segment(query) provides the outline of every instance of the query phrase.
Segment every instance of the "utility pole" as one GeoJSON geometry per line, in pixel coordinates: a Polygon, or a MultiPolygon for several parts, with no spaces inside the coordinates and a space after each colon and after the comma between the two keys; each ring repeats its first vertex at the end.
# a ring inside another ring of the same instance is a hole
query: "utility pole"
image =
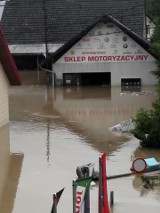
{"type": "Polygon", "coordinates": [[[48,43],[47,28],[47,20],[46,5],[46,0],[43,0],[43,10],[44,24],[44,31],[45,45],[45,49],[46,59],[48,56],[48,43]]]}

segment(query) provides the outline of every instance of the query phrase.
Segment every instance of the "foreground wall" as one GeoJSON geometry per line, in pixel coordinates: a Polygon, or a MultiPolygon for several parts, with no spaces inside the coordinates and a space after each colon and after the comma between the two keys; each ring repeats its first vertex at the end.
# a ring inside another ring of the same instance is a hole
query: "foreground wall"
{"type": "Polygon", "coordinates": [[[9,127],[10,126],[6,125],[0,128],[0,207],[2,203],[2,201],[4,190],[8,176],[10,160],[10,153],[9,136],[9,127]]]}
{"type": "Polygon", "coordinates": [[[9,83],[7,78],[5,74],[1,64],[0,65],[0,128],[9,122],[9,117],[8,100],[8,89],[9,83]]]}

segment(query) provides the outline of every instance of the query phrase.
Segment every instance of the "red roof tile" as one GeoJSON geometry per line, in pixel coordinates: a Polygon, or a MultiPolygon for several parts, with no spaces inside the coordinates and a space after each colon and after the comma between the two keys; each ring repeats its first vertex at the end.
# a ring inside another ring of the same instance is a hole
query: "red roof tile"
{"type": "Polygon", "coordinates": [[[0,62],[2,65],[6,74],[11,85],[20,85],[21,83],[21,78],[19,73],[16,67],[15,63],[8,47],[8,45],[4,36],[0,27],[0,62]]]}

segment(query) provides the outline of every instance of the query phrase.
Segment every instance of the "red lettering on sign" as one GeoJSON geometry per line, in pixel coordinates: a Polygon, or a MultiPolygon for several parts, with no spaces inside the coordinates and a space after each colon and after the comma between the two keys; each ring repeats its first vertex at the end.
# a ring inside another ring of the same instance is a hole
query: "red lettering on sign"
{"type": "Polygon", "coordinates": [[[148,59],[148,55],[123,55],[109,56],[105,56],[101,55],[99,56],[97,55],[93,56],[94,55],[86,57],[84,56],[78,56],[64,57],[64,62],[69,63],[69,62],[72,63],[76,62],[78,63],[87,61],[90,62],[104,62],[109,61],[107,62],[116,61],[146,61],[148,59]]]}
{"type": "Polygon", "coordinates": [[[147,60],[148,56],[149,55],[144,55],[144,59],[147,60]]]}
{"type": "Polygon", "coordinates": [[[120,56],[116,56],[116,61],[120,61],[120,56]]]}
{"type": "Polygon", "coordinates": [[[85,61],[85,57],[82,57],[82,61],[85,61]]]}
{"type": "Polygon", "coordinates": [[[108,61],[112,61],[112,56],[108,56],[108,61]]]}
{"type": "Polygon", "coordinates": [[[80,56],[76,57],[76,56],[72,57],[64,57],[64,62],[82,62],[86,60],[86,59],[83,55],[82,57],[80,56]]]}
{"type": "Polygon", "coordinates": [[[121,59],[122,60],[124,61],[125,60],[125,56],[122,56],[121,59]]]}
{"type": "Polygon", "coordinates": [[[77,191],[76,194],[76,204],[75,209],[76,207],[76,213],[79,213],[80,211],[80,206],[82,199],[83,191],[77,191]]]}
{"type": "Polygon", "coordinates": [[[140,55],[136,55],[134,58],[135,61],[141,58],[138,56],[140,55]]]}
{"type": "Polygon", "coordinates": [[[116,56],[112,56],[114,62],[116,60],[116,56]]]}
{"type": "Polygon", "coordinates": [[[127,54],[126,59],[127,61],[130,60],[129,56],[127,54]]]}
{"type": "Polygon", "coordinates": [[[76,198],[76,204],[79,204],[81,202],[81,198],[82,197],[78,196],[76,198]]]}
{"type": "Polygon", "coordinates": [[[88,56],[88,61],[94,61],[94,56],[88,56]]]}

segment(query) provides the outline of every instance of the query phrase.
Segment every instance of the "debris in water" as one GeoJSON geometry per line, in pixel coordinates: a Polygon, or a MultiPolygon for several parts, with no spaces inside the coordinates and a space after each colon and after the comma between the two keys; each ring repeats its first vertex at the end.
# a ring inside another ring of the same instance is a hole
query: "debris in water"
{"type": "Polygon", "coordinates": [[[131,120],[126,120],[128,121],[124,121],[108,129],[117,134],[126,133],[130,133],[135,127],[135,123],[131,120]]]}

